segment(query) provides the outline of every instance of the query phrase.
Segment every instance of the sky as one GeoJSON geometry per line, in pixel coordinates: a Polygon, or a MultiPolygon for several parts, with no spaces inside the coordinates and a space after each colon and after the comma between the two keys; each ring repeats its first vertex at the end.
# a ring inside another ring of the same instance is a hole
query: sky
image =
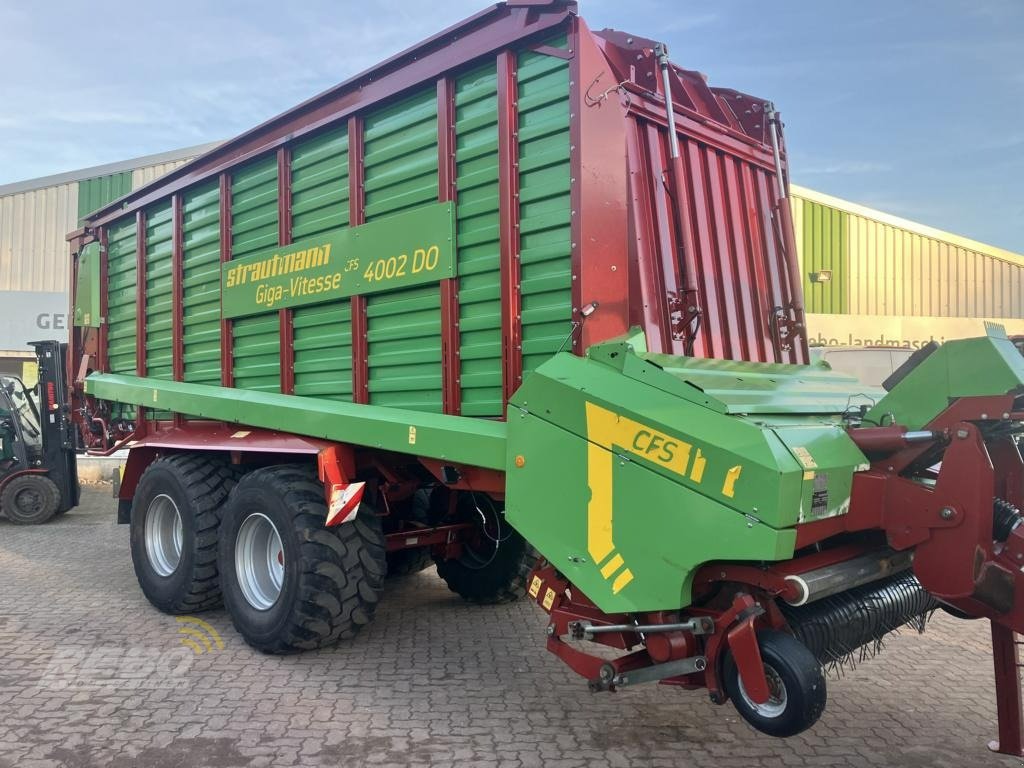
{"type": "MultiPolygon", "coordinates": [[[[580,0],[580,12],[593,30],[611,27],[667,42],[675,64],[706,73],[710,82],[774,101],[785,122],[792,178],[798,184],[1017,252],[1024,248],[1024,0],[860,0],[856,3],[740,0],[699,3],[664,0],[580,0]]],[[[247,1],[53,0],[40,4],[0,0],[0,41],[6,62],[0,83],[0,184],[230,138],[484,7],[482,0],[352,2],[348,0],[247,1]]]]}

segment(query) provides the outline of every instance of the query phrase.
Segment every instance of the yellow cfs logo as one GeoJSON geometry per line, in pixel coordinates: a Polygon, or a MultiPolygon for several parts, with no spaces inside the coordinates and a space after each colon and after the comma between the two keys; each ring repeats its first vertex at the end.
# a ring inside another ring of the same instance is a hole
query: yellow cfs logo
{"type": "Polygon", "coordinates": [[[674,471],[680,472],[676,460],[685,450],[687,458],[690,448],[688,444],[680,442],[661,433],[645,428],[640,428],[633,437],[630,448],[630,452],[661,464],[674,471]]]}
{"type": "MultiPolygon", "coordinates": [[[[588,452],[588,483],[591,493],[588,509],[588,551],[605,580],[612,580],[612,594],[617,594],[633,580],[634,576],[615,547],[613,539],[613,497],[612,478],[616,447],[658,465],[699,485],[704,479],[707,461],[700,448],[590,402],[586,402],[588,452]]],[[[734,497],[736,484],[742,472],[742,465],[736,465],[726,472],[721,492],[727,498],[734,497]]]]}

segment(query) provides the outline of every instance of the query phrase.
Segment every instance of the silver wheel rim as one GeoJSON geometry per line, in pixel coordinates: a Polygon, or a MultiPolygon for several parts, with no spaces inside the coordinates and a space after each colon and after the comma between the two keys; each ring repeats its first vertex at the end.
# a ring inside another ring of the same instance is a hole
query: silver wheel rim
{"type": "Polygon", "coordinates": [[[253,513],[243,521],[236,540],[235,553],[235,567],[238,580],[243,595],[249,604],[258,610],[268,610],[275,604],[281,592],[284,576],[284,556],[281,538],[276,527],[268,517],[260,513],[253,513]]]}
{"type": "Polygon", "coordinates": [[[757,714],[766,718],[776,718],[781,716],[786,709],[788,698],[784,682],[778,672],[770,664],[764,664],[764,668],[770,693],[769,700],[762,704],[757,704],[751,700],[744,687],[742,678],[739,679],[739,691],[746,704],[757,714]]]}
{"type": "Polygon", "coordinates": [[[152,500],[146,512],[145,533],[145,546],[148,559],[155,572],[164,578],[172,575],[180,563],[183,544],[183,525],[180,513],[173,499],[165,494],[160,494],[152,500]]]}

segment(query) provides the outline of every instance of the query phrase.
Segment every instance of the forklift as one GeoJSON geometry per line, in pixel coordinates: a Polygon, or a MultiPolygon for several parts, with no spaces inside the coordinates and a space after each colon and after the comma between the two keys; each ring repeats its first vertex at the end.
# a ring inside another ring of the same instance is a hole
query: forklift
{"type": "Polygon", "coordinates": [[[33,390],[27,389],[18,377],[0,375],[0,512],[12,523],[22,525],[43,524],[79,504],[80,487],[78,482],[74,430],[70,421],[66,361],[67,345],[57,341],[32,342],[38,365],[38,383],[33,390]]]}

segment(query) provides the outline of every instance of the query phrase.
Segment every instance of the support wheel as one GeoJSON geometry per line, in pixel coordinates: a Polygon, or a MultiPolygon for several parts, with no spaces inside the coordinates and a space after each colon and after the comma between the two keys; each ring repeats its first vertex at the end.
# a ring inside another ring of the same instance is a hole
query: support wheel
{"type": "Polygon", "coordinates": [[[284,465],[256,470],[242,479],[232,493],[222,522],[219,559],[224,601],[234,625],[249,645],[265,653],[287,653],[325,647],[352,637],[372,619],[381,595],[386,570],[384,537],[379,519],[365,500],[355,520],[332,528],[324,528],[327,513],[323,487],[313,472],[302,466],[284,465]]]}
{"type": "Polygon", "coordinates": [[[155,460],[146,469],[139,480],[131,507],[130,536],[132,559],[139,584],[150,603],[163,612],[173,614],[191,613],[216,607],[221,600],[216,554],[221,510],[235,481],[236,471],[218,458],[198,453],[173,455],[155,460]]]}
{"type": "Polygon", "coordinates": [[[762,704],[756,704],[747,696],[731,653],[726,656],[724,666],[724,685],[737,711],[754,728],[768,735],[779,737],[789,737],[808,729],[819,719],[825,708],[827,697],[825,680],[820,664],[807,647],[790,635],[778,631],[762,630],[757,633],[760,650],[770,689],[770,699],[762,704]]]}
{"type": "Polygon", "coordinates": [[[458,501],[457,512],[459,519],[475,524],[474,531],[464,543],[462,555],[456,559],[437,559],[437,572],[450,589],[469,602],[480,604],[500,604],[516,600],[525,594],[527,580],[537,561],[536,551],[507,522],[502,510],[488,497],[482,494],[462,492],[458,501]]]}
{"type": "Polygon", "coordinates": [[[0,508],[12,523],[20,525],[34,525],[46,523],[56,515],[61,505],[61,494],[56,484],[45,475],[37,474],[29,474],[14,478],[6,486],[0,499],[0,508]]]}

